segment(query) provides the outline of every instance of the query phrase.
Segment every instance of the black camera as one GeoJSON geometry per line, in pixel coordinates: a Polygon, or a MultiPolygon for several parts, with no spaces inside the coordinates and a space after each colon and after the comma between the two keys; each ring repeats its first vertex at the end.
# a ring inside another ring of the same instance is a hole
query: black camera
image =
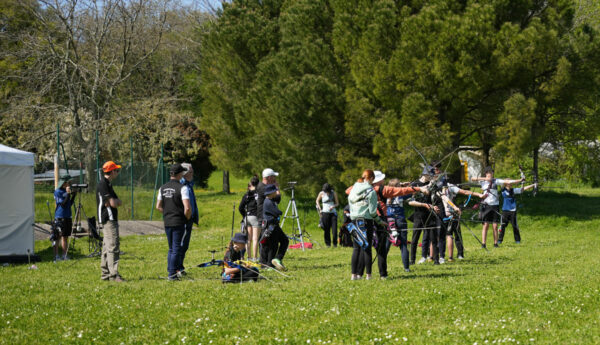
{"type": "Polygon", "coordinates": [[[286,183],[289,185],[293,185],[297,184],[297,181],[290,181],[286,183]]]}
{"type": "Polygon", "coordinates": [[[69,186],[73,189],[81,190],[82,189],[86,189],[88,188],[88,184],[71,184],[71,186],[69,186]]]}

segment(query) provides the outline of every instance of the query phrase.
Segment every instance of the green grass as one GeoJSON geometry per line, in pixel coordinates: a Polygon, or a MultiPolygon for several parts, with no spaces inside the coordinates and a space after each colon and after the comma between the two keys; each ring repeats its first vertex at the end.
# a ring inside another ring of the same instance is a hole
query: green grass
{"type": "MultiPolygon", "coordinates": [[[[88,248],[81,239],[76,246],[77,261],[50,263],[51,249],[47,241],[36,242],[36,251],[44,260],[37,270],[28,270],[26,265],[1,267],[0,326],[0,344],[99,343],[110,344],[271,344],[278,343],[301,344],[373,344],[378,343],[435,344],[600,344],[600,255],[598,243],[600,224],[600,189],[575,189],[570,191],[544,192],[535,197],[525,196],[519,215],[523,244],[515,245],[510,229],[501,248],[484,251],[464,228],[467,260],[444,265],[416,265],[408,275],[402,271],[399,249],[393,248],[389,257],[390,280],[349,281],[351,248],[302,250],[289,250],[284,261],[292,277],[284,280],[271,271],[264,274],[273,280],[241,285],[223,285],[217,280],[219,268],[190,268],[190,275],[194,280],[171,283],[157,277],[166,275],[167,246],[164,236],[132,236],[122,238],[120,271],[129,281],[121,285],[100,281],[99,258],[84,258],[88,248]]],[[[200,192],[201,224],[194,232],[186,261],[189,267],[211,259],[208,250],[221,247],[221,239],[230,237],[232,204],[241,198],[246,182],[234,188],[235,194],[225,195],[219,192],[220,176],[216,176],[209,189],[200,192]]],[[[310,198],[299,202],[308,212],[307,231],[321,243],[323,235],[316,226],[316,216],[310,198]]],[[[474,225],[476,236],[481,237],[480,228],[474,225]]],[[[286,200],[279,206],[285,209],[286,200]]]]}

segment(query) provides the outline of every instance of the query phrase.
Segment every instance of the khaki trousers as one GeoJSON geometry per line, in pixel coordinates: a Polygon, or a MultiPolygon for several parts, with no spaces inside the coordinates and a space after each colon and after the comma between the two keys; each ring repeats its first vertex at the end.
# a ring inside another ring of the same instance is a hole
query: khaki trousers
{"type": "Polygon", "coordinates": [[[101,279],[106,280],[115,278],[119,275],[118,268],[120,248],[119,235],[119,226],[117,221],[108,221],[103,227],[103,233],[104,237],[103,241],[101,261],[101,279]]]}

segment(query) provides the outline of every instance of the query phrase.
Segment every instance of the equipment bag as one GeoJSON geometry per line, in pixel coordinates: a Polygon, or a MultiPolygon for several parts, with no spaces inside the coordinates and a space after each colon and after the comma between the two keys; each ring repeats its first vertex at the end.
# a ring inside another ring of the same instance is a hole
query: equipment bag
{"type": "Polygon", "coordinates": [[[356,220],[351,222],[347,226],[348,230],[356,243],[364,250],[368,249],[367,228],[364,219],[360,218],[356,220]]]}

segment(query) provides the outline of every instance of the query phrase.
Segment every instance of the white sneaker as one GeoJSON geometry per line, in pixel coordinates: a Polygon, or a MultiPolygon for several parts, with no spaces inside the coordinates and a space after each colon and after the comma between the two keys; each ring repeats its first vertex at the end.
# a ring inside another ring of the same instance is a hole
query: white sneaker
{"type": "Polygon", "coordinates": [[[458,260],[462,260],[465,258],[462,256],[458,256],[457,258],[458,260]]]}
{"type": "Polygon", "coordinates": [[[445,262],[445,259],[441,257],[439,259],[439,263],[442,264],[446,263],[445,262]]]}
{"type": "Polygon", "coordinates": [[[417,262],[417,264],[421,264],[425,263],[427,259],[423,257],[417,262]]]}

